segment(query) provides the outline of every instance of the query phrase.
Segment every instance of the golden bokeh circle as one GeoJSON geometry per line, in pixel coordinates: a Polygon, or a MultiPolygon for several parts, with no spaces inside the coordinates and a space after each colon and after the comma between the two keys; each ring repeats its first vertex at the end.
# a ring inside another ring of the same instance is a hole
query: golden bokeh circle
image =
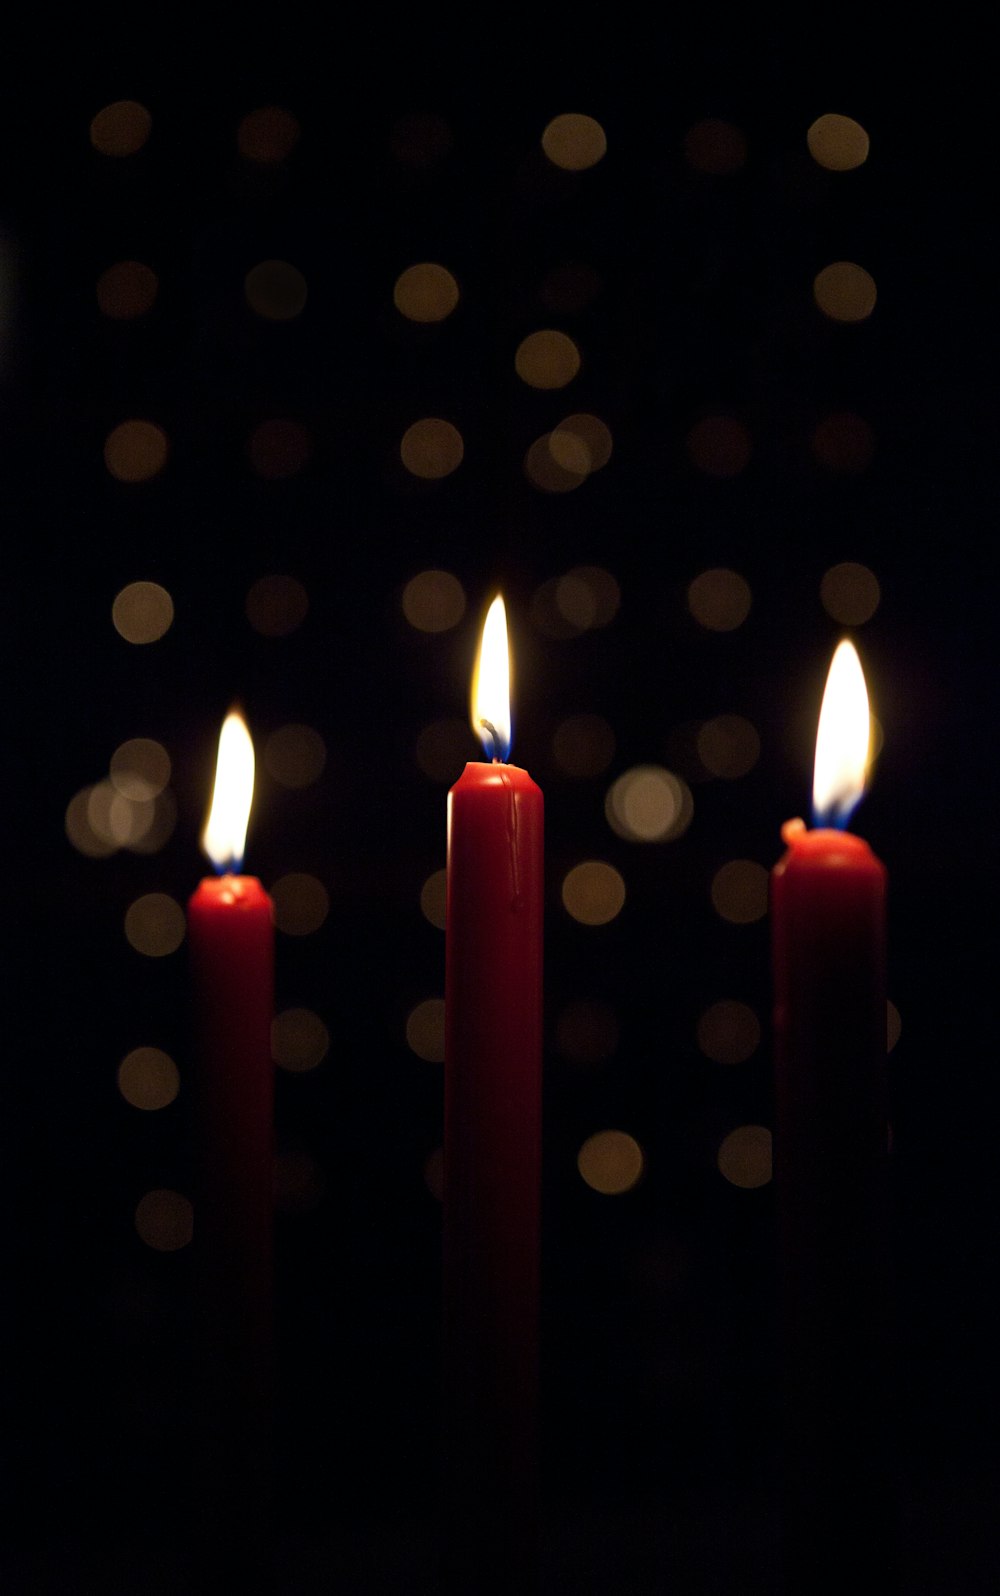
{"type": "Polygon", "coordinates": [[[148,957],[165,957],[175,952],[184,940],[186,928],[186,919],[183,907],[172,897],[166,893],[155,892],[142,895],[131,904],[126,912],[124,924],[126,938],[134,950],[148,957]]]}
{"type": "Polygon", "coordinates": [[[739,573],[724,567],[714,567],[701,572],[688,586],[687,595],[688,608],[694,619],[707,630],[722,632],[733,631],[743,624],[749,613],[752,602],[752,594],[748,583],[739,573]]]}
{"type": "Polygon", "coordinates": [[[579,171],[591,168],[603,158],[607,150],[607,136],[601,124],[593,117],[579,113],[563,113],[552,119],[543,130],[541,142],[545,154],[552,164],[564,170],[579,171]]]}
{"type": "Polygon", "coordinates": [[[317,1067],[328,1053],[330,1042],[329,1031],[322,1019],[313,1011],[304,1007],[291,1007],[274,1016],[271,1028],[271,1050],[274,1063],[290,1073],[305,1073],[317,1067]]]}
{"type": "Polygon", "coordinates": [[[119,424],[109,433],[105,441],[103,453],[106,467],[111,476],[122,483],[137,483],[151,480],[163,470],[169,454],[169,443],[165,431],[157,424],[141,419],[130,419],[119,424]]]}
{"type": "Polygon", "coordinates": [[[757,1189],[769,1183],[772,1177],[772,1132],[764,1126],[748,1124],[736,1128],[724,1138],[717,1151],[717,1167],[724,1178],[731,1184],[743,1189],[757,1189]]]}
{"type": "Polygon", "coordinates": [[[428,633],[439,633],[452,629],[461,619],[466,609],[466,595],[461,582],[450,572],[438,569],[426,569],[409,579],[402,592],[402,607],[405,618],[414,629],[428,633]]]}
{"type": "Polygon", "coordinates": [[[95,150],[110,157],[121,158],[138,152],[148,140],[152,126],[152,118],[148,109],[139,102],[125,99],[113,102],[102,108],[91,121],[89,131],[90,141],[95,150]]]}
{"type": "Polygon", "coordinates": [[[406,428],[400,443],[400,456],[405,469],[418,478],[433,481],[440,480],[452,474],[461,463],[464,456],[464,444],[461,433],[451,422],[439,417],[423,417],[406,428]]]}
{"type": "Polygon", "coordinates": [[[587,860],[573,867],[564,878],[561,889],[562,902],[569,915],[581,924],[589,926],[601,926],[609,923],[617,917],[625,903],[626,893],[624,879],[615,867],[603,861],[587,860]]]}
{"type": "Polygon", "coordinates": [[[582,1179],[593,1190],[603,1195],[620,1195],[633,1189],[642,1177],[644,1166],[644,1156],[641,1146],[635,1138],[624,1131],[609,1129],[592,1134],[582,1145],[577,1155],[577,1167],[582,1179]]]}
{"type": "Polygon", "coordinates": [[[523,339],[515,353],[515,368],[518,375],[527,385],[537,389],[550,390],[562,388],[575,378],[580,369],[581,359],[578,347],[570,336],[555,329],[540,329],[523,339]]]}
{"type": "Polygon", "coordinates": [[[304,275],[290,262],[280,259],[268,259],[258,263],[247,274],[244,281],[244,290],[246,301],[251,310],[264,319],[276,322],[292,321],[301,314],[307,302],[308,288],[304,275]]]}
{"type": "Polygon", "coordinates": [[[871,619],[878,607],[881,595],[880,585],[874,573],[864,564],[848,561],[832,566],[824,573],[820,586],[820,596],[823,607],[832,618],[845,626],[858,626],[871,619]]]}
{"type": "Polygon", "coordinates": [[[863,126],[852,118],[841,114],[827,113],[816,119],[807,130],[807,147],[816,163],[828,170],[840,172],[856,169],[865,163],[869,155],[870,145],[869,136],[863,126]]]}
{"type": "Polygon", "coordinates": [[[451,314],[459,303],[460,293],[456,279],[446,267],[434,262],[421,262],[411,266],[401,273],[394,284],[393,301],[398,311],[407,319],[417,323],[431,324],[443,321],[451,314]]]}
{"type": "Polygon", "coordinates": [[[122,1060],[117,1071],[118,1088],[123,1098],[132,1106],[144,1111],[157,1111],[167,1106],[177,1098],[180,1084],[179,1072],[173,1059],[160,1048],[145,1046],[131,1050],[122,1060]]]}
{"type": "Polygon", "coordinates": [[[173,1189],[154,1189],[146,1193],[139,1201],[134,1212],[134,1226],[141,1241],[153,1250],[164,1252],[178,1251],[190,1244],[193,1235],[194,1211],[189,1199],[173,1189]]]}
{"type": "Polygon", "coordinates": [[[877,290],[874,278],[860,265],[851,261],[838,261],[830,264],[817,273],[813,285],[814,299],[821,312],[830,319],[842,323],[858,323],[870,317],[876,305],[877,290]]]}
{"type": "Polygon", "coordinates": [[[406,1040],[412,1051],[427,1062],[442,1063],[445,1057],[445,1001],[439,998],[431,998],[418,1003],[409,1013],[406,1023],[406,1040]]]}

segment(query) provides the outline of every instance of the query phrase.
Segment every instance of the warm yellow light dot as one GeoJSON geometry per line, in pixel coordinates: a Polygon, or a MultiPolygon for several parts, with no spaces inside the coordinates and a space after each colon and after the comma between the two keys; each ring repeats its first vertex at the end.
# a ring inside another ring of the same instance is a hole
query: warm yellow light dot
{"type": "Polygon", "coordinates": [[[870,144],[869,137],[863,126],[851,118],[840,114],[829,113],[821,116],[812,123],[807,132],[807,144],[811,155],[820,166],[833,171],[847,171],[861,166],[868,158],[870,144]]]}
{"type": "Polygon", "coordinates": [[[98,305],[102,314],[112,319],[125,320],[137,318],[148,312],[155,300],[158,289],[158,275],[148,266],[137,261],[125,260],[108,267],[98,278],[96,288],[98,305]]]}
{"type": "Polygon", "coordinates": [[[323,925],[329,910],[329,894],[321,881],[309,873],[293,872],[281,877],[270,889],[274,907],[273,912],[274,922],[278,929],[288,935],[303,936],[315,932],[323,925]]]}
{"type": "Polygon", "coordinates": [[[893,1002],[887,1001],[887,1052],[891,1052],[898,1042],[902,1028],[902,1022],[899,1010],[893,1002]]]}
{"type": "Polygon", "coordinates": [[[92,858],[107,858],[116,851],[117,844],[100,833],[95,829],[90,817],[93,787],[89,786],[78,791],[70,801],[65,812],[64,822],[67,837],[72,846],[84,856],[92,858]]]}
{"type": "Polygon", "coordinates": [[[822,313],[832,320],[845,323],[856,323],[869,318],[875,307],[877,295],[876,284],[871,274],[858,264],[848,261],[837,261],[822,269],[814,279],[813,289],[815,301],[822,313]]]}
{"type": "Polygon", "coordinates": [[[607,149],[606,133],[600,123],[591,116],[578,113],[564,113],[552,119],[544,129],[541,142],[546,156],[554,165],[564,170],[579,171],[591,168],[603,158],[607,149]]]}
{"type": "Polygon", "coordinates": [[[753,1054],[760,1042],[761,1030],[757,1016],[747,1004],[734,1000],[721,1000],[711,1005],[701,1016],[697,1025],[697,1039],[699,1048],[706,1056],[719,1063],[734,1064],[743,1062],[753,1054]]]}
{"type": "Polygon", "coordinates": [[[118,158],[134,154],[147,142],[152,126],[152,118],[147,108],[134,100],[120,100],[107,105],[95,115],[90,125],[90,140],[95,150],[105,155],[118,158]]]}
{"type": "Polygon", "coordinates": [[[292,1073],[308,1072],[319,1065],[328,1052],[330,1041],[328,1029],[320,1017],[308,1008],[297,1007],[284,1010],[275,1016],[271,1030],[271,1049],[274,1062],[280,1067],[292,1073]]]}
{"type": "Polygon", "coordinates": [[[581,713],[566,718],[557,726],[553,739],[553,754],[557,764],[566,774],[578,779],[591,777],[605,771],[614,757],[616,745],[614,732],[607,720],[597,714],[581,713]]]}
{"type": "Polygon", "coordinates": [[[166,786],[171,774],[171,762],[166,749],[156,740],[137,737],[122,744],[112,754],[109,771],[111,783],[125,798],[137,803],[151,800],[160,794],[166,786]]]}
{"type": "Polygon", "coordinates": [[[423,773],[433,781],[451,783],[457,779],[467,762],[481,758],[482,752],[472,733],[469,723],[465,719],[447,718],[428,723],[418,735],[415,752],[417,763],[423,773]]]}
{"type": "Polygon", "coordinates": [[[572,457],[571,450],[565,446],[554,452],[552,446],[552,433],[545,433],[536,438],[526,452],[523,462],[524,473],[533,486],[540,491],[551,493],[564,493],[572,491],[579,487],[586,481],[589,474],[589,458],[584,450],[576,456],[576,466],[571,469],[568,463],[572,457]]]}
{"type": "Polygon", "coordinates": [[[697,735],[697,753],[704,767],[711,775],[725,779],[736,779],[748,773],[756,763],[760,753],[760,738],[752,723],[739,715],[723,714],[704,722],[697,735]]]}
{"type": "Polygon", "coordinates": [[[594,566],[577,566],[557,580],[554,595],[555,606],[561,615],[577,632],[609,624],[618,612],[621,596],[619,584],[612,574],[603,568],[594,566]]]}
{"type": "Polygon", "coordinates": [[[833,619],[846,626],[858,626],[869,620],[877,609],[881,594],[877,578],[867,566],[856,562],[843,562],[828,569],[821,580],[820,595],[823,606],[833,619]]]}
{"type": "Polygon", "coordinates": [[[141,1198],[134,1211],[134,1225],[140,1240],[153,1250],[168,1252],[181,1250],[191,1242],[193,1233],[194,1213],[190,1200],[177,1191],[169,1189],[156,1189],[148,1192],[141,1198]]]}
{"type": "Polygon", "coordinates": [[[556,1028],[556,1046],[560,1054],[577,1064],[592,1065],[602,1062],[611,1056],[618,1046],[619,1030],[615,1013],[607,1004],[587,999],[580,999],[567,1004],[560,1012],[556,1028]]]}
{"type": "Polygon", "coordinates": [[[308,611],[309,601],[306,589],[298,579],[285,575],[267,575],[256,580],[248,591],[245,603],[247,617],[252,627],[263,636],[280,637],[289,635],[302,623],[308,611]]]}
{"type": "Polygon", "coordinates": [[[466,596],[461,583],[451,572],[437,569],[428,569],[417,574],[406,583],[402,596],[402,608],[407,621],[417,630],[429,633],[440,633],[453,628],[461,619],[466,607],[466,596]]]}
{"type": "Polygon", "coordinates": [[[727,568],[711,568],[704,571],[690,583],[687,592],[688,607],[695,620],[706,629],[721,632],[733,631],[743,624],[750,611],[752,599],[751,589],[745,579],[736,572],[727,568]]]}
{"type": "Polygon", "coordinates": [[[745,1125],[735,1129],[724,1138],[717,1152],[717,1167],[725,1179],[735,1186],[746,1189],[759,1188],[769,1183],[772,1177],[772,1138],[770,1130],[761,1125],[745,1125]]]}
{"type": "Polygon", "coordinates": [[[175,899],[165,893],[149,893],[135,900],[127,910],[124,923],[126,938],[135,951],[149,957],[163,957],[174,953],[184,939],[186,924],[184,910],[175,899]]]}
{"type": "Polygon", "coordinates": [[[711,886],[711,901],[720,917],[733,924],[750,924],[764,917],[768,911],[769,873],[761,864],[747,859],[735,859],[722,866],[714,875],[711,886]]]}
{"type": "Polygon", "coordinates": [[[244,284],[246,301],[251,310],[267,320],[282,322],[293,320],[304,310],[308,293],[306,281],[302,273],[287,260],[269,259],[259,263],[247,273],[244,284]]]}
{"type": "Polygon", "coordinates": [[[396,307],[405,318],[418,323],[435,323],[443,321],[453,312],[459,301],[459,289],[457,281],[448,269],[436,263],[422,262],[407,268],[398,278],[394,286],[393,297],[396,307]]]}
{"type": "Polygon", "coordinates": [[[580,368],[580,353],[574,341],[565,333],[552,329],[544,329],[531,334],[523,340],[516,351],[515,366],[518,375],[527,385],[539,389],[557,389],[566,386],[577,374],[580,368]]]}
{"type": "Polygon", "coordinates": [[[705,474],[722,479],[732,478],[740,474],[749,463],[752,451],[749,432],[742,422],[733,417],[721,415],[703,418],[690,429],[686,439],[687,451],[694,466],[705,474]]]}
{"type": "Polygon", "coordinates": [[[241,155],[262,165],[276,165],[287,159],[298,140],[301,130],[298,120],[292,113],[276,104],[257,108],[243,117],[237,129],[237,146],[241,155]]]}
{"type": "Polygon", "coordinates": [[[154,811],[153,803],[134,803],[124,795],[109,780],[100,782],[90,789],[88,801],[88,821],[94,833],[116,848],[131,847],[142,839],[152,822],[154,811]]]}
{"type": "Polygon", "coordinates": [[[406,1023],[406,1040],[412,1051],[427,1062],[440,1063],[445,1059],[445,1004],[443,999],[433,998],[423,1001],[415,1006],[408,1016],[406,1023]]]}
{"type": "Polygon", "coordinates": [[[119,1065],[117,1078],[120,1093],[130,1105],[144,1111],[159,1111],[174,1101],[179,1091],[179,1072],[172,1058],[162,1050],[154,1047],[140,1047],[129,1052],[119,1065]]]}
{"type": "Polygon", "coordinates": [[[427,480],[441,480],[455,471],[461,463],[464,455],[464,442],[458,429],[449,421],[436,417],[425,417],[413,423],[406,429],[400,444],[400,455],[404,466],[412,475],[427,480]]]}
{"type": "Polygon", "coordinates": [[[643,765],[631,768],[616,779],[606,795],[605,812],[609,824],[618,835],[631,842],[660,842],[680,836],[687,828],[693,815],[693,798],[685,783],[670,771],[656,765],[643,765]]]}
{"type": "Polygon", "coordinates": [[[447,871],[443,868],[433,872],[425,881],[421,889],[420,900],[421,911],[430,924],[441,930],[446,930],[447,892],[447,871]]]}
{"type": "Polygon", "coordinates": [[[570,473],[585,475],[602,469],[611,458],[613,443],[610,430],[601,419],[588,413],[574,413],[563,419],[549,435],[549,448],[555,462],[570,473]]]}
{"type": "Polygon", "coordinates": [[[562,883],[562,902],[572,918],[585,925],[594,926],[607,924],[619,914],[624,904],[626,895],[625,884],[619,872],[611,864],[593,860],[583,862],[569,870],[562,883]]]}
{"type": "Polygon", "coordinates": [[[166,463],[169,451],[168,439],[162,428],[147,420],[133,419],[121,423],[107,436],[104,446],[104,460],[109,473],[118,481],[132,483],[147,481],[158,475],[166,463]]]}
{"type": "Polygon", "coordinates": [[[859,416],[850,412],[837,412],[826,417],[816,425],[810,440],[811,451],[818,463],[828,470],[848,474],[857,474],[866,469],[873,457],[875,445],[874,433],[869,423],[859,416]]]}
{"type": "Polygon", "coordinates": [[[126,641],[137,645],[155,642],[166,633],[174,620],[174,605],[169,592],[157,583],[137,580],[120,591],[113,602],[112,617],[115,628],[126,641]]]}
{"type": "Polygon", "coordinates": [[[630,1134],[617,1130],[605,1130],[590,1136],[582,1145],[577,1156],[578,1171],[587,1185],[602,1195],[620,1195],[634,1188],[642,1176],[644,1165],[643,1152],[638,1142],[630,1134]]]}
{"type": "Polygon", "coordinates": [[[325,766],[327,754],[325,742],[319,732],[309,726],[291,723],[278,729],[265,741],[263,753],[264,763],[270,775],[288,789],[304,789],[318,780],[325,766]]]}
{"type": "Polygon", "coordinates": [[[689,165],[698,171],[717,176],[732,174],[742,169],[747,160],[747,144],[745,135],[740,128],[722,119],[708,118],[695,123],[684,137],[684,153],[689,165]]]}
{"type": "Polygon", "coordinates": [[[259,423],[250,434],[246,448],[247,459],[255,474],[265,480],[282,480],[298,474],[308,462],[312,452],[312,438],[308,429],[300,422],[290,419],[276,418],[259,423]]]}

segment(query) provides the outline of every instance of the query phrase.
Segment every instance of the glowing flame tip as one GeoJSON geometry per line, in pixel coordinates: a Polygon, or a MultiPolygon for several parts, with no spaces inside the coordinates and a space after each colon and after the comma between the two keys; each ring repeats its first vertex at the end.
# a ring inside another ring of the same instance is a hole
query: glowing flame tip
{"type": "Polygon", "coordinates": [[[254,783],[255,763],[253,746],[247,726],[241,715],[235,709],[226,717],[220,734],[215,784],[210,812],[202,837],[202,845],[219,873],[239,871],[242,865],[254,783]]]}
{"type": "Polygon", "coordinates": [[[820,714],[817,736],[813,790],[813,811],[817,824],[845,827],[864,790],[869,758],[870,730],[869,702],[863,671],[854,645],[847,639],[837,646],[829,671],[820,714]]]}
{"type": "Polygon", "coordinates": [[[489,759],[505,761],[509,755],[511,740],[510,685],[510,666],[505,606],[502,596],[498,594],[490,606],[484,624],[479,654],[473,677],[471,700],[471,715],[473,730],[482,743],[489,759]]]}

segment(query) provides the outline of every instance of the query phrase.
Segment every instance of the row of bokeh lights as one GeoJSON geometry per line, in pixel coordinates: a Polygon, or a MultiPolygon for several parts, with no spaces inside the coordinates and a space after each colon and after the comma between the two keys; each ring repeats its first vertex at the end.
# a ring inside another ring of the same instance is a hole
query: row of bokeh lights
{"type": "MultiPolygon", "coordinates": [[[[555,168],[576,172],[591,169],[604,159],[609,146],[605,129],[595,117],[577,112],[566,112],[553,117],[544,127],[539,142],[545,157],[555,168]]],[[[298,145],[302,130],[297,117],[284,107],[269,104],[246,114],[237,124],[235,141],[239,156],[263,167],[277,167],[289,159],[298,145]]],[[[703,118],[691,125],[682,140],[683,157],[692,169],[716,176],[733,175],[747,165],[748,145],[744,132],[721,118],[703,118]]],[[[110,102],[93,117],[89,129],[90,143],[97,153],[118,160],[137,155],[147,145],[153,130],[153,118],[148,108],[133,99],[110,102]]],[[[818,167],[842,173],[865,165],[870,147],[866,130],[853,118],[836,113],[823,113],[806,130],[806,147],[818,167]]],[[[388,140],[392,153],[404,166],[429,167],[449,156],[454,138],[443,117],[430,113],[403,116],[394,122],[388,140]]]]}
{"type": "MultiPolygon", "coordinates": [[[[529,444],[522,461],[527,479],[542,492],[565,493],[581,486],[610,460],[614,441],[606,421],[590,413],[574,411],[529,444]]],[[[753,457],[753,438],[744,420],[730,414],[708,414],[694,419],[684,438],[687,457],[697,470],[719,479],[739,476],[753,457]]],[[[457,276],[441,262],[418,260],[398,273],[391,294],[401,318],[425,326],[446,322],[459,308],[463,294],[457,276]]],[[[398,458],[410,477],[436,482],[456,472],[465,457],[465,440],[452,418],[422,415],[407,425],[398,443],[398,458]]],[[[172,444],[161,422],[134,416],[123,419],[105,438],[104,461],[115,479],[132,483],[153,480],[167,465],[172,444]]],[[[576,339],[562,329],[544,326],[522,338],[513,353],[513,369],[528,387],[552,391],[564,389],[580,374],[585,356],[576,339]]],[[[253,472],[272,481],[295,476],[308,465],[316,440],[302,418],[283,416],[261,420],[248,434],[245,453],[253,472]]],[[[287,259],[264,259],[244,273],[243,295],[249,311],[272,323],[293,322],[305,312],[310,292],[303,272],[287,259]]],[[[874,310],[878,290],[871,273],[855,261],[830,261],[813,276],[812,293],[816,309],[830,320],[848,324],[866,321],[874,310]]],[[[813,458],[830,471],[862,472],[871,461],[875,441],[869,422],[850,411],[839,411],[822,418],[811,431],[809,445],[813,458]]],[[[150,313],[160,292],[157,272],[146,262],[122,259],[104,269],[97,281],[98,308],[110,319],[131,320],[150,313]]],[[[552,166],[577,173],[597,164],[608,151],[605,130],[591,117],[573,113],[555,117],[543,131],[539,145],[552,166]]],[[[868,155],[868,133],[852,118],[827,113],[807,128],[806,145],[818,166],[845,173],[863,165],[868,155]]],[[[241,156],[250,161],[279,165],[290,157],[300,137],[297,119],[281,107],[265,107],[243,119],[236,139],[241,156]]],[[[746,138],[728,124],[710,118],[691,129],[683,142],[685,157],[695,169],[718,176],[738,171],[746,161],[746,138]]],[[[91,124],[91,142],[98,152],[119,158],[138,154],[150,136],[153,121],[148,110],[135,102],[117,102],[101,111],[91,124]]],[[[584,310],[601,292],[601,274],[584,262],[565,262],[550,270],[540,288],[540,298],[554,313],[565,316],[584,310]]],[[[429,139],[428,148],[448,150],[450,134],[429,139]]],[[[417,144],[426,119],[417,118],[412,131],[417,144]]]]}
{"type": "MultiPolygon", "coordinates": [[[[156,739],[137,736],[120,745],[110,757],[108,777],[77,793],[66,808],[66,835],[78,851],[95,859],[122,849],[154,853],[168,840],[176,814],[169,753],[156,739]]],[[[661,765],[638,765],[613,777],[605,796],[605,817],[612,832],[630,843],[663,843],[684,835],[695,805],[689,781],[661,765]]],[[[532,598],[528,614],[541,632],[571,638],[613,623],[622,599],[617,581],[604,568],[582,565],[542,585],[532,598]]],[[[641,1143],[627,1131],[608,1128],[585,1138],[576,1163],[583,1182],[602,1195],[621,1195],[641,1182],[647,1159],[641,1143]]],[[[567,1002],[555,1020],[557,1053],[582,1069],[601,1068],[618,1049],[618,1023],[611,1005],[589,1000],[567,1002]]],[[[603,859],[585,859],[567,870],[559,889],[563,908],[581,927],[607,925],[626,905],[626,883],[621,871],[603,859]]],[[[695,727],[691,739],[700,778],[736,779],[751,770],[761,749],[756,730],[744,717],[721,715],[695,727]]],[[[762,1036],[759,1018],[748,1004],[727,997],[710,1004],[696,1021],[695,1038],[701,1055],[718,1065],[737,1065],[753,1057],[762,1036]]],[[[414,631],[432,635],[454,631],[468,612],[465,591],[455,574],[432,568],[407,580],[399,596],[402,614],[414,631]]],[[[562,720],[553,737],[553,761],[566,777],[586,779],[604,774],[615,758],[615,731],[604,717],[584,713],[562,720]]],[[[729,569],[711,569],[692,579],[686,594],[690,619],[710,632],[735,631],[749,616],[753,595],[745,578],[729,569]]],[[[290,723],[263,740],[264,769],[285,788],[302,789],[320,780],[326,763],[326,744],[319,730],[290,723]]],[[[753,925],[768,913],[768,870],[754,859],[732,859],[717,868],[708,890],[715,913],[732,925],[753,925]]],[[[185,938],[184,908],[167,893],[152,892],[136,899],[125,912],[124,935],[135,952],[154,959],[178,952],[185,938]]],[[[163,1110],[175,1100],[182,1084],[176,1064],[160,1047],[133,1048],[119,1066],[118,1086],[126,1102],[143,1111],[163,1110]]],[[[259,578],[246,593],[246,619],[262,636],[280,640],[294,633],[308,616],[308,593],[296,577],[259,578]]],[[[271,1038],[275,1064],[293,1075],[320,1067],[332,1042],[323,1018],[308,1008],[292,1007],[276,1015],[271,1038]]],[[[112,604],[112,622],[123,641],[144,647],[167,636],[174,617],[173,601],[159,584],[137,582],[122,590],[112,604]]],[[[278,931],[290,936],[307,936],[321,929],[330,909],[325,884],[307,872],[290,872],[270,885],[278,931]]],[[[846,561],[823,574],[818,595],[830,615],[844,624],[859,625],[873,614],[880,598],[877,578],[866,566],[846,561]]],[[[191,1237],[191,1204],[182,1194],[162,1188],[144,1195],[135,1212],[136,1232],[153,1249],[173,1251],[191,1237]]],[[[716,1152],[718,1171],[734,1186],[752,1190],[770,1179],[770,1132],[751,1124],[729,1131],[716,1152]]],[[[470,753],[468,726],[456,718],[426,726],[416,740],[416,762],[429,779],[449,783],[470,753]]],[[[303,1212],[321,1202],[326,1183],[313,1155],[300,1149],[278,1154],[276,1200],[290,1212],[303,1212]]],[[[415,1056],[432,1065],[444,1062],[444,1003],[433,995],[413,1005],[405,1020],[405,1040],[415,1056]]],[[[425,878],[418,901],[426,922],[444,930],[446,875],[442,867],[425,878]]],[[[429,1191],[440,1197],[440,1148],[425,1161],[424,1178],[429,1191]]],[[[890,1046],[899,1034],[899,1013],[889,1005],[890,1046]]]]}

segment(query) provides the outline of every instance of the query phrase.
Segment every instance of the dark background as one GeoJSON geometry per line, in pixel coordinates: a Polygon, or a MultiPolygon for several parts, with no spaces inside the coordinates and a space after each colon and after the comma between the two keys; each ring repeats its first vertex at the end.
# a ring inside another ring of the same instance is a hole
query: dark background
{"type": "Polygon", "coordinates": [[[6,288],[1,392],[6,470],[9,972],[3,1147],[9,1182],[9,1589],[186,1590],[189,1257],[143,1246],[132,1219],[144,1191],[190,1182],[186,958],[142,959],[122,935],[127,905],[150,890],[185,900],[205,868],[198,843],[220,719],[239,696],[258,743],[288,721],[315,726],[329,751],[321,781],[300,793],[260,780],[246,866],[268,883],[295,869],[323,880],[332,908],[312,937],[278,937],[278,1005],[315,1008],[333,1039],[319,1069],[277,1078],[278,1145],[323,1175],[314,1199],[285,1199],[278,1221],[280,1589],[433,1590],[440,1212],[423,1172],[441,1137],[441,1071],[406,1046],[413,1004],[442,993],[444,937],[420,915],[420,885],[444,860],[445,790],[413,756],[424,724],[463,715],[480,611],[498,585],[506,594],[518,669],[515,752],[546,792],[545,1469],[552,1590],[774,1590],[773,1193],[730,1186],[714,1164],[721,1137],[741,1123],[771,1123],[767,920],[731,927],[711,909],[709,882],[728,858],[775,862],[781,821],[807,808],[816,713],[838,627],[818,598],[824,571],[852,559],[876,572],[882,602],[856,637],[886,740],[856,824],[891,872],[889,992],[903,1023],[891,1062],[899,1408],[907,1591],[994,1589],[996,1148],[993,514],[996,422],[989,118],[970,69],[922,42],[918,72],[770,37],[631,40],[640,62],[595,40],[465,51],[453,37],[390,37],[318,60],[319,41],[245,41],[189,73],[153,51],[82,47],[73,73],[48,74],[34,51],[7,63],[0,238],[6,288]],[[681,840],[646,847],[620,840],[603,818],[606,786],[634,763],[677,765],[678,729],[725,712],[747,717],[760,733],[761,757],[741,780],[693,780],[694,820],[681,840]],[[87,859],[66,841],[65,807],[130,736],[157,737],[170,751],[179,821],[161,853],[87,859]],[[572,409],[599,414],[615,440],[611,462],[573,493],[539,493],[522,470],[528,445],[572,409]],[[622,600],[610,625],[557,639],[534,624],[539,588],[580,564],[612,572],[622,600]],[[634,1192],[601,1198],[576,1173],[579,1144],[608,1126],[636,1136],[647,1164],[634,1192]],[[582,928],[560,906],[565,871],[588,856],[616,864],[629,897],[611,926],[582,928]],[[132,415],[156,420],[171,440],[167,467],[148,484],[116,482],[102,461],[107,433],[132,415]],[[458,309],[436,328],[405,323],[391,303],[398,273],[420,259],[447,264],[462,289],[458,309]],[[422,415],[447,416],[465,440],[463,464],[440,483],[416,483],[398,465],[401,432],[422,415]],[[857,327],[825,321],[811,299],[815,272],[836,258],[861,262],[879,286],[875,314],[857,327]],[[754,594],[748,620],[732,634],[704,631],[686,609],[687,584],[713,565],[740,571],[754,594]],[[721,996],[753,1006],[764,1037],[746,1063],[719,1066],[697,1049],[697,1018],[721,996]],[[567,391],[529,390],[513,370],[520,339],[551,325],[577,340],[584,367],[567,391]],[[560,1013],[578,998],[598,998],[617,1015],[619,1046],[598,1068],[575,1066],[555,1045],[560,1013]],[[176,1058],[183,1087],[169,1109],[141,1115],[116,1090],[119,1059],[146,1043],[176,1058]],[[570,781],[551,754],[559,721],[584,711],[608,718],[617,750],[603,777],[570,781]],[[469,601],[458,627],[426,637],[405,622],[402,587],[429,566],[454,572],[469,601]],[[586,111],[606,128],[608,155],[589,172],[558,173],[540,153],[541,130],[563,110],[586,111]],[[271,256],[294,262],[309,284],[305,311],[281,325],[252,315],[242,293],[247,270],[271,256]],[[177,618],[160,643],[134,649],[111,626],[115,593],[142,578],[171,591],[177,618]],[[286,638],[262,638],[246,621],[248,587],[272,572],[296,576],[310,596],[306,621],[286,638]],[[752,440],[747,468],[725,479],[695,469],[684,441],[703,415],[735,415],[752,440]],[[872,137],[865,167],[831,175],[810,160],[804,132],[830,109],[856,117],[872,137]],[[296,418],[313,439],[309,461],[290,478],[261,479],[246,456],[254,426],[296,418]],[[302,132],[288,160],[265,170],[237,152],[240,118],[268,103],[292,111],[302,132]],[[127,257],[153,265],[160,293],[139,322],[99,314],[96,277],[127,257]],[[125,97],[149,107],[153,131],[140,153],[113,161],[92,149],[87,129],[101,106],[125,97]],[[875,452],[860,472],[822,467],[809,443],[823,417],[848,409],[869,423],[875,452]],[[684,136],[706,116],[743,130],[747,161],[728,177],[693,169],[684,136]],[[555,315],[542,298],[546,272],[568,260],[594,267],[600,292],[578,313],[555,315]],[[449,130],[440,157],[418,167],[398,157],[402,121],[429,113],[449,130]]]}

